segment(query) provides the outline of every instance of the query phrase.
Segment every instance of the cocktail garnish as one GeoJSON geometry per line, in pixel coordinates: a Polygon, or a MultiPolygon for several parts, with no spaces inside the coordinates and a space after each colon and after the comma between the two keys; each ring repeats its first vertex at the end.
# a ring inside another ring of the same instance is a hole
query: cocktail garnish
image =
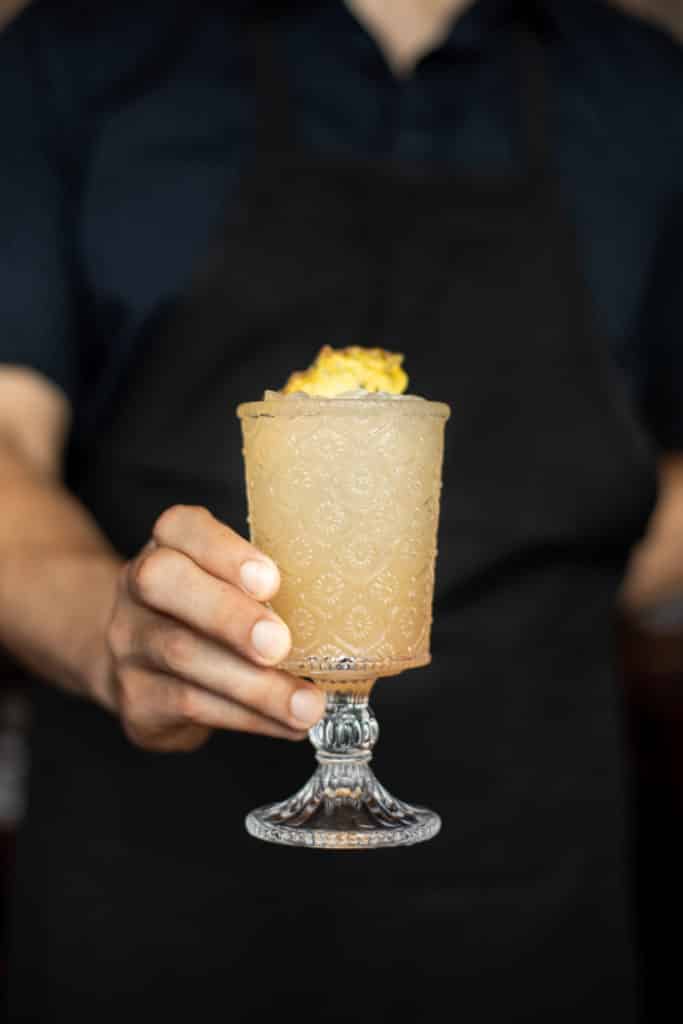
{"type": "Polygon", "coordinates": [[[318,354],[314,362],[307,370],[294,372],[282,390],[283,394],[302,393],[324,397],[334,397],[359,389],[369,392],[380,392],[399,395],[405,392],[410,380],[402,367],[404,355],[387,351],[380,348],[366,348],[354,346],[336,350],[325,345],[318,354]]]}

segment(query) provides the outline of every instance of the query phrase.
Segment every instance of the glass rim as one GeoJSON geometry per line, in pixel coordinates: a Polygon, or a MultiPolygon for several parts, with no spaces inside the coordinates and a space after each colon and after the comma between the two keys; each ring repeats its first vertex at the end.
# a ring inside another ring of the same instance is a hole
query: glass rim
{"type": "Polygon", "coordinates": [[[362,413],[363,417],[370,415],[386,415],[388,406],[395,413],[405,416],[440,418],[446,420],[450,417],[451,409],[447,404],[414,396],[414,401],[409,395],[405,401],[388,398],[384,399],[370,398],[351,398],[312,396],[299,398],[291,396],[280,398],[272,398],[242,403],[237,408],[236,413],[239,419],[256,418],[289,418],[305,416],[318,416],[324,412],[332,412],[336,415],[353,416],[362,413]]]}

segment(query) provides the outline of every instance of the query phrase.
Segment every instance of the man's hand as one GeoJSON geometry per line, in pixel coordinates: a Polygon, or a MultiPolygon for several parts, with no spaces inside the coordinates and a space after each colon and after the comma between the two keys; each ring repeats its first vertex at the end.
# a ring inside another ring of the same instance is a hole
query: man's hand
{"type": "Polygon", "coordinates": [[[128,737],[139,746],[160,751],[195,749],[205,741],[212,729],[229,729],[299,740],[324,712],[324,696],[313,684],[306,683],[273,667],[285,658],[292,644],[288,628],[265,604],[279,588],[279,573],[273,562],[203,508],[176,506],[164,512],[156,524],[151,542],[121,572],[117,597],[108,632],[113,699],[128,737]]]}
{"type": "Polygon", "coordinates": [[[127,735],[137,744],[155,750],[190,750],[202,744],[213,728],[232,729],[300,740],[323,713],[324,697],[314,686],[275,669],[288,652],[291,641],[288,629],[265,604],[277,591],[280,577],[273,562],[203,509],[171,508],[156,523],[153,539],[133,562],[124,565],[86,510],[61,484],[61,460],[72,411],[66,398],[52,383],[34,371],[0,364],[0,646],[46,681],[96,702],[119,715],[127,735]]]}

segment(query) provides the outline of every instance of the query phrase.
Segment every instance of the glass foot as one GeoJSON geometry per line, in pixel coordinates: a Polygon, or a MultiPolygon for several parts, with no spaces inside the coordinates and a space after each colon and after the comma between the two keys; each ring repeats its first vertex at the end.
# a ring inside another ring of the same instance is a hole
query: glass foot
{"type": "Polygon", "coordinates": [[[437,814],[426,809],[405,804],[391,796],[378,781],[368,764],[349,759],[324,761],[309,782],[291,799],[257,809],[246,817],[246,829],[255,838],[282,845],[338,850],[383,848],[413,845],[433,838],[440,831],[441,821],[437,814]]]}

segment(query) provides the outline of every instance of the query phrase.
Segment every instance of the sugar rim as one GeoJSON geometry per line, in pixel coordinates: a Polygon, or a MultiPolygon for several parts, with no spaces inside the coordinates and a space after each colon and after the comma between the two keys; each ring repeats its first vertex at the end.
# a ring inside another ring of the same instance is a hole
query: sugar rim
{"type": "Polygon", "coordinates": [[[446,420],[450,417],[451,409],[447,404],[433,401],[414,395],[391,396],[378,393],[369,394],[365,397],[336,397],[284,395],[240,404],[236,411],[239,418],[265,417],[272,418],[279,416],[286,417],[319,415],[324,412],[332,412],[336,415],[386,415],[388,405],[394,411],[402,415],[439,417],[446,420]]]}

